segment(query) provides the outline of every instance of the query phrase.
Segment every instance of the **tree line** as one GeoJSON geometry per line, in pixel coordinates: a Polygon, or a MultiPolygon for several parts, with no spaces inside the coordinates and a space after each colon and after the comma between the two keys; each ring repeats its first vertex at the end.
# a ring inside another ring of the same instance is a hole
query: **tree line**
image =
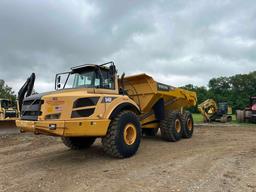
{"type": "Polygon", "coordinates": [[[15,101],[16,100],[16,96],[14,92],[11,87],[8,86],[5,82],[5,81],[0,79],[0,98],[3,99],[8,99],[12,101],[15,101]]]}
{"type": "MultiPolygon", "coordinates": [[[[233,111],[245,108],[249,103],[249,96],[256,96],[256,71],[247,74],[238,74],[233,76],[227,77],[223,77],[213,78],[209,80],[208,86],[195,86],[191,84],[186,85],[182,87],[188,90],[195,91],[197,94],[198,100],[198,104],[199,104],[207,99],[213,99],[217,101],[217,102],[221,102],[225,101],[226,102],[233,107],[233,111]]],[[[5,81],[0,79],[0,98],[10,99],[14,101],[16,100],[16,96],[12,88],[6,85],[5,81]]],[[[197,107],[194,107],[190,110],[193,112],[198,112],[197,107]]]]}
{"type": "MultiPolygon", "coordinates": [[[[181,87],[189,90],[194,91],[197,93],[198,100],[198,104],[199,104],[207,99],[213,99],[218,102],[228,102],[228,104],[232,106],[233,110],[233,112],[238,109],[243,109],[247,106],[249,105],[249,97],[252,96],[256,96],[256,71],[255,71],[248,74],[238,74],[233,76],[227,77],[223,77],[213,78],[209,80],[208,87],[204,86],[195,86],[191,84],[185,85],[187,86],[181,87]]],[[[197,107],[194,107],[190,110],[193,112],[198,112],[197,107]]]]}

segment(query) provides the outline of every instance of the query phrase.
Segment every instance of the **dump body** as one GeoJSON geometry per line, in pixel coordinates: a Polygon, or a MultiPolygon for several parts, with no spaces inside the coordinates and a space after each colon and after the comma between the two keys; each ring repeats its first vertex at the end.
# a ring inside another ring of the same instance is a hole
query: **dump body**
{"type": "Polygon", "coordinates": [[[125,89],[130,98],[137,103],[142,113],[140,118],[141,120],[141,124],[143,128],[155,128],[159,127],[159,123],[164,117],[164,113],[169,110],[176,111],[183,113],[184,109],[191,107],[196,105],[197,100],[196,93],[157,82],[150,76],[146,74],[138,74],[140,75],[129,76],[124,79],[124,83],[125,89]]]}
{"type": "Polygon", "coordinates": [[[138,75],[130,76],[125,78],[125,88],[130,98],[132,98],[138,105],[143,113],[150,111],[155,103],[162,98],[164,101],[166,110],[180,110],[191,107],[196,105],[197,100],[196,93],[182,89],[160,83],[154,80],[152,77],[145,74],[140,74],[138,75]]]}

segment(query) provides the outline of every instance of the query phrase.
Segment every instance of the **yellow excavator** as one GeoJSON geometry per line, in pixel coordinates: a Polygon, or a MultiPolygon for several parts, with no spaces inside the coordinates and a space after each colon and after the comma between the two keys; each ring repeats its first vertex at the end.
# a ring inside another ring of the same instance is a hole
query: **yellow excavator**
{"type": "Polygon", "coordinates": [[[0,99],[0,127],[6,128],[15,127],[15,120],[18,119],[19,115],[19,107],[14,103],[11,100],[7,99],[0,99]]]}
{"type": "Polygon", "coordinates": [[[198,105],[198,109],[203,116],[204,118],[204,122],[219,122],[224,123],[233,121],[232,120],[232,107],[227,104],[229,103],[225,102],[221,102],[217,104],[215,100],[211,99],[208,99],[202,103],[198,105]]]}
{"type": "Polygon", "coordinates": [[[34,85],[35,78],[35,74],[33,72],[31,75],[24,84],[18,93],[18,99],[15,101],[13,101],[9,99],[0,98],[0,128],[5,128],[3,129],[10,128],[15,128],[16,126],[16,122],[14,122],[20,118],[20,111],[22,104],[23,100],[27,97],[28,97],[32,94],[34,85]]]}

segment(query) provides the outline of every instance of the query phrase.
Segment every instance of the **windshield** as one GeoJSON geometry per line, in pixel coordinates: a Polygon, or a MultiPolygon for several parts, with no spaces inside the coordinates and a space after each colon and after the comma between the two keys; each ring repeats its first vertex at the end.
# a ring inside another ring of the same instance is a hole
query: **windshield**
{"type": "Polygon", "coordinates": [[[108,70],[99,70],[101,71],[95,70],[86,70],[78,73],[68,74],[68,77],[63,79],[67,79],[64,89],[69,88],[82,88],[80,87],[87,88],[96,88],[113,89],[115,88],[114,83],[114,79],[113,77],[108,70]]]}
{"type": "Polygon", "coordinates": [[[72,75],[71,80],[73,80],[73,83],[72,88],[77,88],[82,86],[83,87],[88,88],[92,88],[100,84],[98,83],[100,82],[96,82],[95,79],[95,75],[94,71],[86,71],[88,72],[84,72],[79,74],[77,73],[72,75]]]}

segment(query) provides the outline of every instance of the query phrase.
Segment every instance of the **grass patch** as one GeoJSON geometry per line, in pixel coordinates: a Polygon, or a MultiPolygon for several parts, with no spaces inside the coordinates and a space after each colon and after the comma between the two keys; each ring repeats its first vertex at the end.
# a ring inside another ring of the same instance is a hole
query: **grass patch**
{"type": "MultiPolygon", "coordinates": [[[[194,123],[203,123],[203,116],[199,113],[194,113],[192,114],[194,121],[194,123]]],[[[232,116],[232,122],[230,123],[237,124],[239,123],[236,121],[236,116],[234,113],[232,116]]]]}
{"type": "Polygon", "coordinates": [[[203,116],[201,114],[197,113],[193,113],[192,115],[193,117],[194,123],[203,123],[203,116]]]}
{"type": "MultiPolygon", "coordinates": [[[[203,120],[203,116],[199,113],[194,113],[192,114],[194,122],[194,123],[198,124],[200,123],[204,123],[203,120]]],[[[256,125],[256,124],[250,123],[241,123],[236,120],[236,116],[234,113],[232,116],[232,120],[231,124],[237,124],[243,126],[251,126],[256,125]]]]}

